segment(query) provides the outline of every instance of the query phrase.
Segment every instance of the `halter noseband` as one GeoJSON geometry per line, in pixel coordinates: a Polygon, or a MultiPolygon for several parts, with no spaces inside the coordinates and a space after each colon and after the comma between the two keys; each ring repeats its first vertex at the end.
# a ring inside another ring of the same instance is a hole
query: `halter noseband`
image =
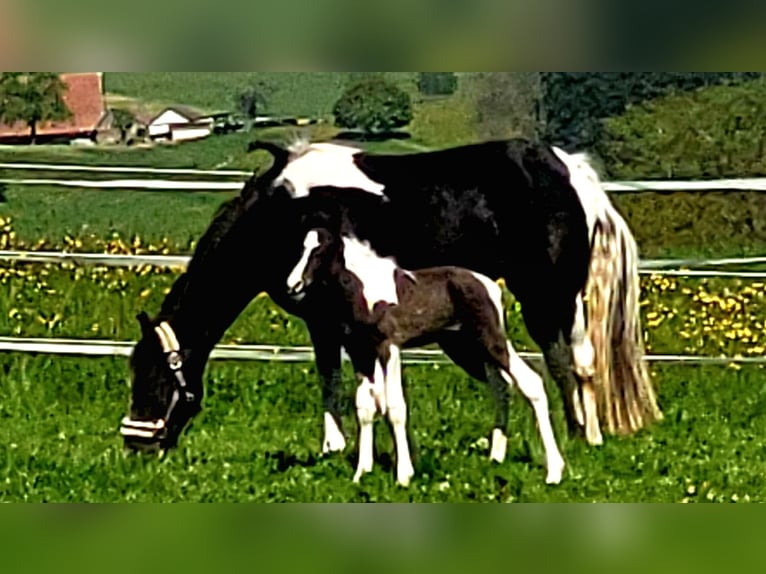
{"type": "Polygon", "coordinates": [[[193,403],[195,399],[194,393],[189,390],[182,370],[183,362],[180,352],[180,346],[176,334],[167,322],[163,322],[154,328],[159,340],[169,368],[174,375],[175,384],[169,406],[164,417],[156,421],[134,421],[127,417],[122,421],[122,435],[127,436],[135,436],[141,438],[156,438],[157,434],[165,429],[172,413],[181,398],[187,403],[193,403]]]}

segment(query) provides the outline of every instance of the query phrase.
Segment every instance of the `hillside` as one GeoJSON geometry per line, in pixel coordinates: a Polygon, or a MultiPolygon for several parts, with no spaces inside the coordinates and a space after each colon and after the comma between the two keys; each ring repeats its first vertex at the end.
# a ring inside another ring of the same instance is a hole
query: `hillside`
{"type": "MultiPolygon", "coordinates": [[[[274,114],[287,114],[317,116],[326,116],[330,114],[332,107],[349,81],[349,73],[337,72],[105,72],[105,88],[107,92],[138,98],[144,101],[155,101],[169,104],[182,103],[214,111],[231,109],[237,94],[247,86],[262,82],[272,89],[267,112],[274,114]]],[[[404,85],[413,86],[414,72],[392,72],[386,74],[393,80],[404,85]]]]}

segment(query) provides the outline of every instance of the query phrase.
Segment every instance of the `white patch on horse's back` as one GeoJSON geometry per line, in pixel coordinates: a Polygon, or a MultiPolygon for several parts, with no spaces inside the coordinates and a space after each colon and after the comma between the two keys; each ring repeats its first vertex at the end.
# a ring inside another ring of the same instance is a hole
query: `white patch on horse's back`
{"type": "Polygon", "coordinates": [[[292,289],[302,281],[304,271],[308,263],[309,258],[313,250],[320,245],[318,232],[314,230],[308,232],[304,240],[304,251],[299,261],[288,276],[287,283],[288,288],[292,289]]]}
{"type": "Polygon", "coordinates": [[[504,327],[504,313],[502,299],[502,291],[499,285],[494,281],[485,275],[471,271],[471,273],[485,288],[495,308],[500,325],[504,327]]]}
{"type": "Polygon", "coordinates": [[[275,183],[277,185],[286,181],[291,184],[294,197],[304,197],[308,195],[312,187],[323,186],[332,186],[342,188],[354,188],[361,189],[376,195],[383,196],[384,185],[372,180],[358,168],[354,162],[354,158],[361,150],[353,147],[326,143],[316,143],[306,146],[300,155],[289,163],[275,183]]]}
{"type": "Polygon", "coordinates": [[[587,154],[582,153],[576,154],[570,154],[554,146],[553,151],[566,166],[570,175],[570,182],[576,193],[585,212],[589,233],[589,238],[593,238],[593,231],[597,220],[603,218],[605,213],[610,209],[608,197],[603,189],[599,176],[591,165],[587,154]]]}
{"type": "Polygon", "coordinates": [[[397,264],[390,258],[381,257],[371,248],[367,242],[363,242],[355,238],[343,237],[345,262],[346,268],[357,276],[363,285],[363,294],[371,311],[376,302],[381,301],[393,304],[398,303],[394,272],[397,268],[397,264]]]}

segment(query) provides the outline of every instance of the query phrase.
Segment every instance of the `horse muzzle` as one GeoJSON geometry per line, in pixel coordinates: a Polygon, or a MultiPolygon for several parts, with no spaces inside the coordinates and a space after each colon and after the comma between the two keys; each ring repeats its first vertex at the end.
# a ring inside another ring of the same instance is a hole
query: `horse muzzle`
{"type": "Polygon", "coordinates": [[[162,442],[167,438],[168,430],[165,422],[162,418],[156,421],[137,421],[127,417],[122,420],[120,432],[125,442],[125,446],[132,451],[153,454],[162,450],[162,442]]]}
{"type": "Polygon", "coordinates": [[[288,284],[287,288],[287,292],[288,296],[295,300],[301,300],[305,295],[305,291],[307,286],[302,280],[292,284],[288,284]]]}

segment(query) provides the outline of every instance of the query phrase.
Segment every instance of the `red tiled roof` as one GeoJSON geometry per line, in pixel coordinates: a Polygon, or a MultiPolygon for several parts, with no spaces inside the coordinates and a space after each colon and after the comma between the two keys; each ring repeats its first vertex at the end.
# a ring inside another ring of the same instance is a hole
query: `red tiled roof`
{"type": "MultiPolygon", "coordinates": [[[[62,98],[72,113],[70,120],[63,122],[44,123],[38,126],[37,131],[39,136],[48,136],[74,134],[94,131],[105,111],[105,105],[101,72],[94,72],[90,73],[64,73],[59,76],[67,87],[62,98]]],[[[29,134],[29,128],[20,121],[12,126],[0,123],[0,137],[25,136],[29,134]]]]}

